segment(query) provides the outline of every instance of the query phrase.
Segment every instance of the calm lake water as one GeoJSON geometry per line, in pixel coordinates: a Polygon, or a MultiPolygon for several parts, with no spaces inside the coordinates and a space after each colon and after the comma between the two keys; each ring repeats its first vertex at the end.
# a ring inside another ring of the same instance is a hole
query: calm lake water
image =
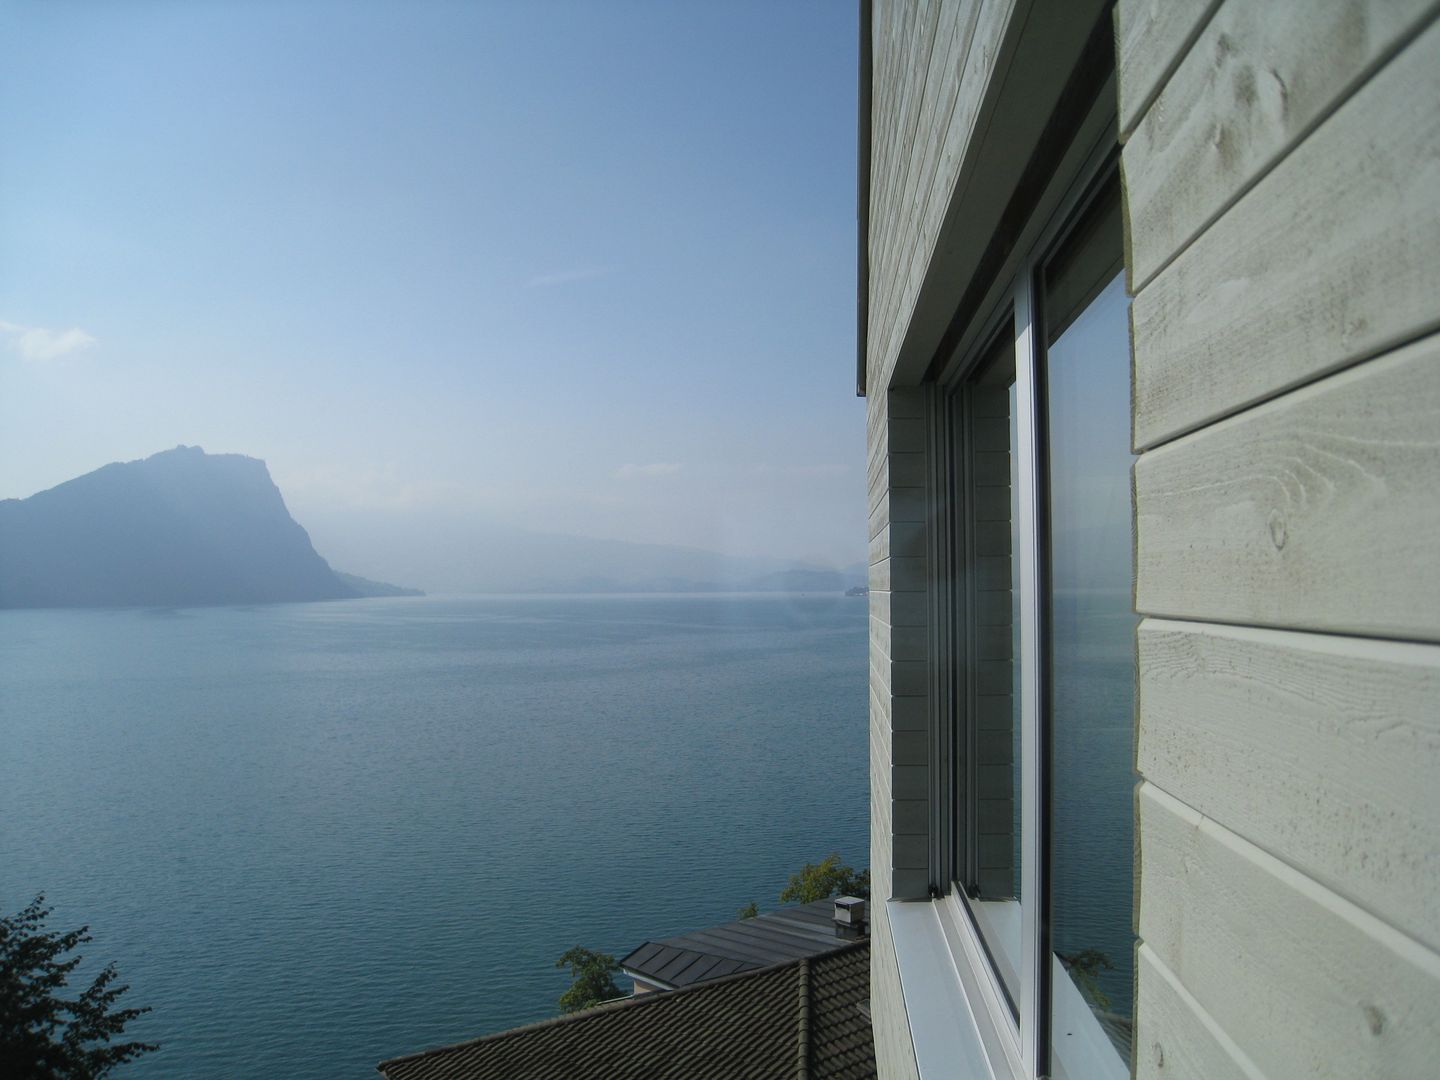
{"type": "Polygon", "coordinates": [[[858,866],[867,861],[867,603],[862,598],[766,596],[397,599],[218,609],[0,612],[0,907],[11,913],[44,890],[55,930],[90,923],[87,969],[113,959],[132,988],[123,1003],[155,1007],[126,1033],[164,1045],[118,1077],[369,1077],[378,1060],[549,1016],[568,981],[553,960],[574,943],[621,955],[644,940],[730,919],[751,898],[770,908],[791,870],[833,849],[858,866]]]}

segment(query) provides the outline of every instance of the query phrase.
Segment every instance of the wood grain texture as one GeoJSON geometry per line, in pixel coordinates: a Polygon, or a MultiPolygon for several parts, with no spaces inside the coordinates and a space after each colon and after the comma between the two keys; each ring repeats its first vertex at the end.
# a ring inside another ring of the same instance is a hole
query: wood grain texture
{"type": "Polygon", "coordinates": [[[887,314],[884,353],[892,367],[910,323],[913,310],[963,170],[964,158],[976,135],[1010,20],[1023,17],[1030,4],[1013,0],[988,0],[975,6],[957,27],[951,50],[936,59],[949,68],[949,76],[933,83],[936,96],[943,99],[931,115],[933,124],[924,137],[935,153],[927,158],[929,171],[902,211],[907,214],[906,227],[895,231],[900,244],[887,268],[894,293],[887,314]]]}
{"type": "Polygon", "coordinates": [[[895,162],[878,199],[873,196],[875,177],[872,169],[871,232],[871,282],[867,386],[886,386],[919,289],[915,267],[918,250],[922,264],[939,235],[960,168],[960,157],[971,136],[1000,48],[1000,41],[1016,9],[1016,0],[980,0],[972,4],[943,4],[934,22],[900,26],[911,38],[887,44],[887,52],[908,57],[909,63],[887,68],[902,85],[893,95],[907,107],[888,115],[875,108],[871,126],[907,132],[908,157],[895,162]]]}
{"type": "Polygon", "coordinates": [[[1436,950],[1440,950],[1440,859],[1435,858],[1440,805],[1440,647],[1148,619],[1138,631],[1139,706],[1138,767],[1142,774],[1167,792],[1436,950]]]}
{"type": "Polygon", "coordinates": [[[1141,829],[1140,937],[1201,1007],[1266,1076],[1388,1080],[1431,1075],[1440,1055],[1440,956],[1341,898],[1147,783],[1138,793],[1141,829]]]}
{"type": "Polygon", "coordinates": [[[1352,368],[1140,457],[1134,472],[1137,517],[1136,604],[1141,614],[1423,640],[1440,640],[1440,486],[1440,339],[1438,335],[1352,368]]]}
{"type": "Polygon", "coordinates": [[[1220,4],[1220,0],[1118,0],[1115,14],[1120,126],[1122,139],[1132,131],[1160,91],[1166,78],[1186,54],[1190,44],[1220,4]]]}
{"type": "Polygon", "coordinates": [[[1132,239],[1131,286],[1138,292],[1165,263],[1276,162],[1436,11],[1435,0],[1380,0],[1302,4],[1233,0],[1219,9],[1128,140],[1126,156],[1139,167],[1125,171],[1132,239]]]}
{"type": "Polygon", "coordinates": [[[1137,1000],[1134,1069],[1135,1080],[1266,1080],[1251,1060],[1239,1050],[1149,948],[1142,944],[1138,947],[1136,973],[1137,1000]]]}
{"type": "Polygon", "coordinates": [[[916,141],[924,82],[929,72],[929,55],[933,47],[935,4],[902,3],[897,0],[878,0],[873,6],[872,58],[872,147],[869,234],[866,240],[870,265],[869,324],[870,349],[867,358],[867,386],[873,394],[887,384],[876,376],[873,342],[883,336],[889,308],[889,289],[893,274],[888,273],[887,252],[895,246],[894,232],[903,226],[903,192],[908,179],[911,151],[916,141]]]}
{"type": "Polygon", "coordinates": [[[967,27],[973,28],[974,16],[984,4],[960,5],[951,3],[929,8],[929,17],[916,30],[925,36],[927,47],[921,61],[907,73],[919,108],[903,165],[892,179],[895,183],[886,205],[892,227],[885,230],[879,253],[880,263],[885,269],[879,310],[883,320],[896,302],[899,277],[893,270],[902,263],[902,249],[910,240],[911,226],[920,223],[925,191],[932,185],[941,140],[934,134],[942,129],[954,101],[955,87],[961,76],[964,52],[969,42],[962,39],[967,27]]]}
{"type": "MultiPolygon", "coordinates": [[[[1440,321],[1440,116],[1440,24],[1434,24],[1400,52],[1133,299],[1135,446],[1148,448],[1428,331],[1440,321]]],[[[1133,185],[1149,163],[1127,146],[1126,174],[1133,185]]]]}

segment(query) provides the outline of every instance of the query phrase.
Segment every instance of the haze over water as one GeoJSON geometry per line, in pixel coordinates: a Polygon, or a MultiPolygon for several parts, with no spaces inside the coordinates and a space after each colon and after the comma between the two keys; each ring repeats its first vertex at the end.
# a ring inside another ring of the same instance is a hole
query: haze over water
{"type": "Polygon", "coordinates": [[[784,596],[414,598],[203,610],[0,611],[0,906],[13,912],[42,890],[55,908],[52,927],[92,926],[86,967],[114,959],[132,989],[123,1004],[155,1006],[126,1032],[164,1047],[115,1075],[152,1077],[278,1075],[305,1078],[369,1076],[380,1059],[546,1017],[568,981],[553,960],[574,943],[621,955],[644,940],[727,920],[751,898],[770,909],[790,870],[833,849],[858,866],[867,862],[866,602],[862,599],[784,596]]]}

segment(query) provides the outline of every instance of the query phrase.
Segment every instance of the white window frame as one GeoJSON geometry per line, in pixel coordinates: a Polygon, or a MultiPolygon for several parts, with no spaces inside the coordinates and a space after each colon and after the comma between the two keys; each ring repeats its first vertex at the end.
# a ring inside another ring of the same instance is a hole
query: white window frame
{"type": "MultiPolygon", "coordinates": [[[[1051,953],[1039,903],[1048,873],[1045,867],[1043,764],[1046,750],[1042,710],[1046,689],[1040,647],[1043,624],[1041,461],[1044,425],[1038,383],[1040,359],[1036,331],[1036,284],[1040,268],[1083,217],[1116,168],[1116,126],[1111,118],[1085,153],[1082,164],[1039,226],[1034,221],[1017,247],[1023,253],[992,296],[943,373],[944,390],[932,391],[932,416],[939,417],[943,400],[977,368],[1010,312],[1015,352],[1017,455],[1018,550],[1010,556],[1019,560],[1021,777],[1021,948],[1018,995],[1014,1012],[991,957],[971,909],[956,880],[959,873],[941,840],[931,847],[939,896],[933,903],[934,926],[910,910],[920,905],[891,902],[907,1007],[915,994],[953,998],[953,988],[918,985],[936,977],[953,978],[968,1007],[968,1024],[956,1017],[952,1037],[932,1040],[916,1031],[914,1041],[922,1077],[954,1075],[956,1062],[984,1059],[995,1080],[1120,1080],[1131,1075],[1130,1062],[1122,1063],[1071,979],[1051,953]],[[1068,1062],[1052,1061],[1053,1072],[1039,1072],[1048,1055],[1047,990],[1053,1011],[1082,1036],[1066,1047],[1068,1062]],[[916,963],[906,979],[906,953],[918,948],[934,950],[947,962],[923,968],[916,963]]],[[[954,784],[937,775],[932,785],[932,836],[947,837],[958,809],[954,784]]],[[[932,665],[945,687],[934,695],[936,733],[955,723],[949,659],[932,665]]],[[[936,497],[951,498],[955,482],[949,466],[931,470],[936,497]]],[[[942,609],[954,603],[951,582],[936,580],[931,586],[942,609]]],[[[950,647],[942,632],[931,642],[937,653],[950,647]]],[[[950,536],[937,536],[936,546],[952,543],[950,536]]],[[[943,751],[934,761],[954,761],[943,751]]],[[[943,748],[947,740],[937,735],[935,746],[943,748]]],[[[943,459],[937,444],[932,461],[943,459]]],[[[938,439],[943,425],[932,425],[938,439]]]]}

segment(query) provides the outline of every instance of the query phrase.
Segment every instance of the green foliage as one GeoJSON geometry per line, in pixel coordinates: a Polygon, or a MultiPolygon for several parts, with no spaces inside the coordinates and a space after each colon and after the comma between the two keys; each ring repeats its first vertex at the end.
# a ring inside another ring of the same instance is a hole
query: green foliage
{"type": "Polygon", "coordinates": [[[1093,1008],[1102,1011],[1108,1010],[1110,1006],[1110,999],[1101,989],[1098,982],[1098,976],[1102,970],[1113,970],[1113,965],[1104,952],[1094,949],[1086,949],[1072,955],[1060,957],[1080,991],[1093,1008]]]}
{"type": "Polygon", "coordinates": [[[578,1011],[623,995],[613,979],[613,974],[621,969],[613,956],[576,946],[562,955],[556,963],[556,967],[570,967],[572,986],[559,997],[559,1005],[562,1012],[568,1013],[578,1011]]]}
{"type": "Polygon", "coordinates": [[[857,874],[852,866],[841,864],[837,853],[832,853],[817,864],[806,863],[798,872],[791,875],[787,887],[780,893],[779,900],[783,903],[807,903],[835,896],[854,896],[869,900],[870,876],[868,868],[857,874]]]}
{"type": "Polygon", "coordinates": [[[759,912],[757,903],[753,900],[738,910],[738,918],[742,920],[754,918],[758,916],[759,912]]]}
{"type": "Polygon", "coordinates": [[[113,1043],[128,1023],[149,1008],[112,1009],[115,1002],[129,987],[114,984],[118,976],[113,962],[75,999],[62,996],[69,976],[83,958],[77,955],[65,960],[61,957],[92,940],[86,927],[63,933],[46,932],[43,927],[50,912],[41,895],[17,915],[0,917],[0,1076],[44,1080],[88,1080],[105,1076],[114,1067],[159,1048],[155,1045],[138,1042],[113,1043]]]}

